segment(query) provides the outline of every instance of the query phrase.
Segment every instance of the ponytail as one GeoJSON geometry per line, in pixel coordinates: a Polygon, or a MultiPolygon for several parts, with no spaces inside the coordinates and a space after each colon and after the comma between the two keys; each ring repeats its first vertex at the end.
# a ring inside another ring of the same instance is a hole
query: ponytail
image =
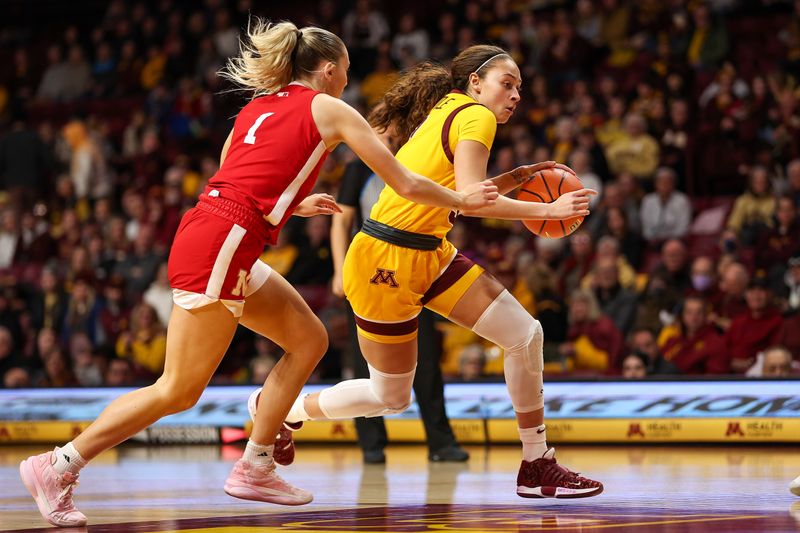
{"type": "Polygon", "coordinates": [[[392,125],[396,128],[398,145],[404,145],[416,128],[423,122],[434,105],[452,89],[452,80],[448,71],[442,66],[429,62],[423,62],[405,71],[400,78],[389,90],[378,105],[369,113],[368,120],[370,125],[380,131],[384,131],[392,125]]]}
{"type": "Polygon", "coordinates": [[[345,50],[345,46],[339,37],[324,29],[313,27],[307,27],[300,30],[292,22],[282,22],[274,24],[255,16],[248,24],[246,39],[240,39],[240,54],[230,59],[219,75],[230,80],[244,90],[252,91],[254,97],[274,93],[304,73],[315,71],[321,61],[338,62],[345,50]]]}

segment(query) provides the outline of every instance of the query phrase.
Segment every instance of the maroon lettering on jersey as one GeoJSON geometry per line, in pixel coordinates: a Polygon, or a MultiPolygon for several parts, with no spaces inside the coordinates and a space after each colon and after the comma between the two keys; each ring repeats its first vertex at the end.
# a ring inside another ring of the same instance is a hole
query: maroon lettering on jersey
{"type": "Polygon", "coordinates": [[[311,114],[311,102],[318,92],[296,83],[292,83],[274,94],[255,98],[242,109],[235,120],[231,142],[224,162],[218,172],[210,179],[206,192],[215,189],[236,199],[248,198],[274,229],[270,234],[269,243],[274,244],[277,239],[277,234],[299,203],[308,196],[316,181],[320,169],[328,153],[311,114]]]}

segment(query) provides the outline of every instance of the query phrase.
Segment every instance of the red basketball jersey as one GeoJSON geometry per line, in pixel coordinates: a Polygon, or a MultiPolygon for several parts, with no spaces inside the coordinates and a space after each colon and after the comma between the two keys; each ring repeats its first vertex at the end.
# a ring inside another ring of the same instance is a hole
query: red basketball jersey
{"type": "Polygon", "coordinates": [[[224,162],[218,172],[211,179],[205,192],[209,194],[215,188],[223,197],[227,191],[232,198],[248,198],[274,229],[270,234],[270,243],[275,244],[278,232],[301,201],[305,199],[315,184],[320,169],[328,154],[312,116],[311,101],[318,92],[294,82],[273,94],[254,99],[242,109],[235,120],[231,142],[224,162]]]}

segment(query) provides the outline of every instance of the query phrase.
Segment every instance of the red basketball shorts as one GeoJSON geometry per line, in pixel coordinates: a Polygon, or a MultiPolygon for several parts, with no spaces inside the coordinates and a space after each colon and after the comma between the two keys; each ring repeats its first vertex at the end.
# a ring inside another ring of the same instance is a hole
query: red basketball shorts
{"type": "Polygon", "coordinates": [[[270,267],[258,259],[267,241],[265,223],[258,213],[228,199],[203,195],[197,205],[184,215],[171,248],[168,264],[169,281],[173,291],[173,299],[176,304],[186,309],[194,309],[220,300],[236,317],[241,316],[246,298],[260,288],[266,281],[272,271],[270,267]]]}

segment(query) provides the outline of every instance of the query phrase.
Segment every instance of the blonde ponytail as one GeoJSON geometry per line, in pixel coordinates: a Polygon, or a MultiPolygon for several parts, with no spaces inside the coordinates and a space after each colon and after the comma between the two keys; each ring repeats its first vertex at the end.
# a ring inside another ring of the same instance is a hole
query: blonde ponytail
{"type": "Polygon", "coordinates": [[[243,90],[252,91],[254,97],[274,93],[305,72],[314,72],[321,60],[330,61],[335,63],[345,51],[345,46],[339,37],[324,29],[312,27],[307,27],[300,30],[292,23],[287,21],[275,24],[254,16],[248,26],[245,39],[240,39],[240,56],[230,58],[224,69],[219,72],[221,76],[232,81],[243,90]]]}

